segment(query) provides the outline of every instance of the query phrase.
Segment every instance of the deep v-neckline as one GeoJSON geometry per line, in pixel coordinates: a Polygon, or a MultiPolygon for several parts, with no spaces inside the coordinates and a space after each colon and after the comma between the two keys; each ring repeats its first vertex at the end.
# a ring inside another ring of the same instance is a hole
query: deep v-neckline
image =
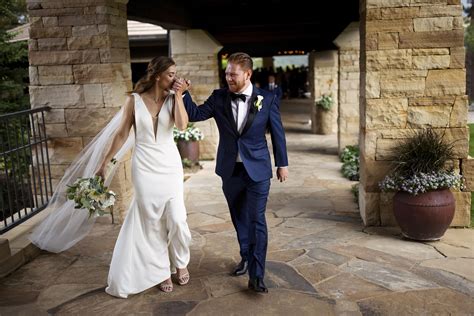
{"type": "Polygon", "coordinates": [[[157,139],[159,118],[161,111],[163,107],[167,101],[169,94],[165,97],[165,98],[156,116],[156,122],[155,124],[154,117],[149,110],[142,96],[140,94],[139,96],[144,106],[146,111],[150,117],[152,125],[152,133],[154,137],[154,141],[155,143],[157,139]]]}

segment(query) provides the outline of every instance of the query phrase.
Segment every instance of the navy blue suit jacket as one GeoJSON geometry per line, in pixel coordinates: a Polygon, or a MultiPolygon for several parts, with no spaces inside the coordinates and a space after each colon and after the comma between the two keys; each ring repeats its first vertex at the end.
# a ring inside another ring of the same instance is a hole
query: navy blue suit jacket
{"type": "Polygon", "coordinates": [[[194,103],[189,93],[185,94],[183,98],[190,122],[201,121],[214,117],[219,130],[219,141],[216,165],[216,173],[225,180],[232,176],[238,152],[251,179],[256,182],[266,180],[272,177],[272,169],[270,155],[267,144],[266,135],[267,129],[270,133],[273,147],[274,160],[277,167],[288,166],[285,133],[282,125],[279,107],[279,99],[269,92],[258,88],[254,86],[249,107],[248,119],[240,134],[238,133],[231,107],[231,99],[227,88],[214,90],[211,95],[202,105],[198,106],[194,103]],[[258,95],[263,96],[262,106],[259,111],[255,105],[258,95]]]}

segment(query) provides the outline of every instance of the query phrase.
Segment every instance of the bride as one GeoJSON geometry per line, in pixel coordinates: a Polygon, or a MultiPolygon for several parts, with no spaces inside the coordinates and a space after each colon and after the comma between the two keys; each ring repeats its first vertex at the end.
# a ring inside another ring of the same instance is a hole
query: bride
{"type": "MultiPolygon", "coordinates": [[[[119,158],[128,147],[133,146],[132,171],[132,181],[134,189],[134,196],[116,242],[109,271],[107,293],[117,297],[126,298],[131,294],[135,294],[157,285],[163,292],[171,292],[173,288],[171,274],[176,272],[179,285],[188,284],[190,277],[187,268],[190,258],[190,249],[191,235],[186,220],[186,212],[183,193],[183,172],[181,159],[173,138],[173,125],[182,130],[187,126],[188,118],[183,101],[183,95],[186,85],[173,93],[171,89],[175,80],[184,81],[176,78],[176,64],[171,58],[159,56],[153,59],[148,65],[146,75],[139,80],[120,112],[84,151],[83,156],[87,156],[89,169],[94,156],[103,156],[99,165],[95,164],[95,174],[105,177],[109,162],[114,158],[119,158]],[[114,136],[104,157],[103,147],[101,153],[97,154],[98,148],[106,137],[114,136]],[[135,139],[130,131],[133,127],[135,139]]],[[[61,209],[51,214],[36,230],[30,238],[40,248],[56,252],[67,249],[85,236],[90,228],[90,221],[67,205],[61,205],[61,209]],[[58,245],[58,239],[64,240],[58,245]]],[[[81,161],[74,161],[71,168],[81,164],[81,161]]],[[[70,170],[64,178],[71,178],[70,170]]],[[[92,176],[84,171],[81,176],[92,176]]],[[[76,175],[80,172],[72,172],[76,175]]]]}

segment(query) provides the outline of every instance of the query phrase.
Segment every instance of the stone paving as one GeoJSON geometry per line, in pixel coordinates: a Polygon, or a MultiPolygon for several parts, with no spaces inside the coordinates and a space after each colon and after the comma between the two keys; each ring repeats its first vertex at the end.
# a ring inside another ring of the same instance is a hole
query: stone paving
{"type": "Polygon", "coordinates": [[[90,235],[70,250],[60,254],[43,253],[34,260],[0,281],[0,315],[7,315],[286,315],[474,315],[474,229],[450,229],[440,242],[422,243],[404,240],[397,228],[364,227],[350,189],[353,183],[343,178],[339,170],[341,166],[336,154],[336,136],[310,135],[307,114],[308,104],[301,102],[284,102],[282,109],[288,142],[290,166],[290,179],[282,184],[273,179],[267,211],[269,241],[266,282],[270,289],[268,295],[258,295],[246,289],[247,277],[230,277],[227,272],[238,262],[238,246],[222,192],[220,179],[214,174],[214,161],[203,162],[203,169],[192,175],[185,183],[188,220],[193,236],[193,241],[190,266],[191,280],[187,286],[175,286],[173,293],[165,294],[155,287],[126,299],[117,299],[104,293],[113,247],[120,227],[110,224],[110,217],[100,218],[90,235]]]}

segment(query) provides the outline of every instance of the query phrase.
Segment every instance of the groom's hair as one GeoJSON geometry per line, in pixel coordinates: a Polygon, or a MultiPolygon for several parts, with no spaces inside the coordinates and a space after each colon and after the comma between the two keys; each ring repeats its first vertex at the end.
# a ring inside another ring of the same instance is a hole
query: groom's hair
{"type": "Polygon", "coordinates": [[[253,62],[251,58],[248,54],[241,52],[231,54],[228,59],[228,63],[239,64],[242,68],[244,70],[253,69],[253,62]]]}

